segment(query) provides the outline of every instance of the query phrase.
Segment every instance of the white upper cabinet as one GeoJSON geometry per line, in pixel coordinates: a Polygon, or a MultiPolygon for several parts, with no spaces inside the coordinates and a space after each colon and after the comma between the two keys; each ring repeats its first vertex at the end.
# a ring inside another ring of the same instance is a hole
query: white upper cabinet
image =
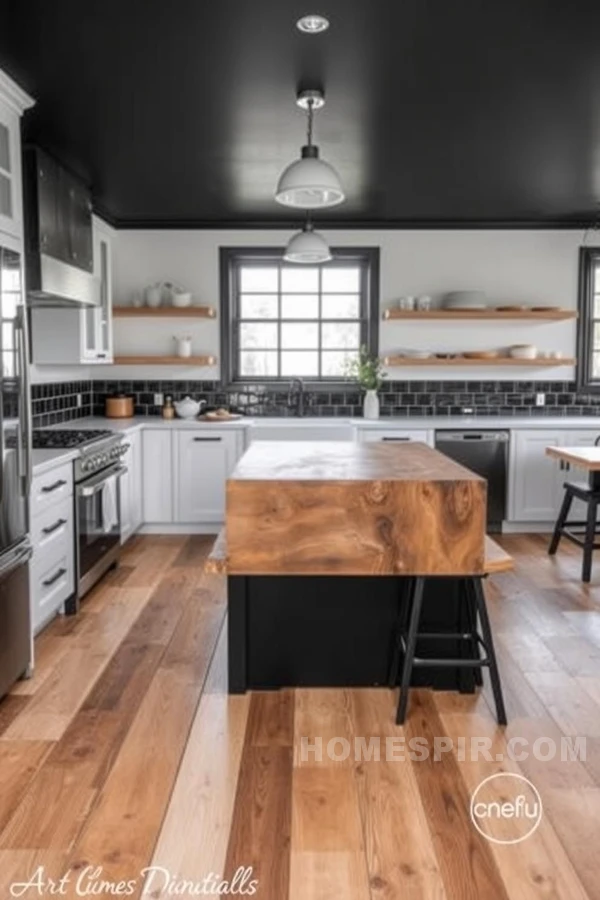
{"type": "Polygon", "coordinates": [[[33,104],[33,100],[0,70],[0,231],[22,240],[22,189],[20,119],[23,112],[33,104]]]}
{"type": "Polygon", "coordinates": [[[180,430],[176,433],[175,498],[175,522],[190,524],[223,523],[225,519],[226,482],[243,450],[243,433],[239,431],[211,431],[180,430]]]}
{"type": "Polygon", "coordinates": [[[99,285],[100,306],[82,310],[81,349],[82,361],[88,363],[111,363],[113,358],[112,323],[112,259],[110,234],[100,221],[95,218],[93,228],[94,266],[94,275],[99,285]]]}

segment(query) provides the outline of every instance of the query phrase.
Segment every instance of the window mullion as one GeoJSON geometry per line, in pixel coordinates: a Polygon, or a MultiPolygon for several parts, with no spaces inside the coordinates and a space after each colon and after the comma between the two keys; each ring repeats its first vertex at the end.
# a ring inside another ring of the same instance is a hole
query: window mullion
{"type": "Polygon", "coordinates": [[[281,379],[282,375],[282,265],[279,263],[278,270],[278,288],[277,331],[277,370],[278,378],[281,379]]]}

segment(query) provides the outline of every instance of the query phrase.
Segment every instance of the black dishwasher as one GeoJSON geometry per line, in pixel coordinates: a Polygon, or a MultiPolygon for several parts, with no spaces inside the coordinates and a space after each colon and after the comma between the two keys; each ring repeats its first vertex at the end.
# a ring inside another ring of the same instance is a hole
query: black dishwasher
{"type": "Polygon", "coordinates": [[[435,434],[435,445],[438,450],[487,480],[488,484],[487,529],[489,533],[497,533],[501,531],[506,512],[507,476],[509,437],[508,431],[480,430],[457,431],[451,430],[437,430],[435,434]]]}

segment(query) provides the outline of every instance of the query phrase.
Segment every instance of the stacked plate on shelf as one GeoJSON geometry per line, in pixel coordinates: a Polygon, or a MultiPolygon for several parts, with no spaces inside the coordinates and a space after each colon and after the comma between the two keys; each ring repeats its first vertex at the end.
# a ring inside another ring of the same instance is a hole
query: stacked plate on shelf
{"type": "Polygon", "coordinates": [[[483,291],[454,291],[446,294],[443,299],[443,308],[450,310],[479,310],[487,308],[487,294],[483,291]]]}

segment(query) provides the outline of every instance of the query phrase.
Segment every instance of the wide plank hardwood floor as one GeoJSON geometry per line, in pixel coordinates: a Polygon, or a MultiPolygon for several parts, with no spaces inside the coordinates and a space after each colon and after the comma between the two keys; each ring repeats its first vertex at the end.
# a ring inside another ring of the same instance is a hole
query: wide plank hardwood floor
{"type": "MultiPolygon", "coordinates": [[[[406,728],[394,726],[395,698],[388,689],[344,690],[295,690],[226,696],[226,586],[224,576],[203,574],[203,562],[213,543],[212,536],[148,536],[132,538],[123,551],[121,565],[88,596],[78,617],[56,620],[36,639],[36,676],[18,684],[0,704],[0,900],[11,898],[11,888],[42,872],[46,888],[29,887],[21,897],[52,896],[47,880],[71,876],[57,895],[77,897],[87,884],[131,882],[120,896],[206,896],[212,879],[232,879],[238,869],[251,867],[258,900],[538,900],[600,900],[600,557],[591,586],[580,584],[580,552],[567,544],[553,560],[546,556],[546,537],[518,535],[500,539],[516,561],[515,572],[493,577],[487,587],[509,717],[506,731],[496,728],[487,676],[484,690],[475,696],[414,690],[406,728]],[[537,832],[524,842],[506,847],[488,842],[474,829],[469,814],[470,793],[483,778],[500,770],[529,777],[542,795],[545,812],[537,832]],[[463,759],[456,749],[436,761],[359,760],[301,757],[301,738],[353,739],[389,737],[452,738],[489,737],[494,761],[463,759]],[[559,739],[563,736],[587,737],[587,759],[495,761],[512,737],[559,739]],[[158,874],[147,884],[140,872],[152,865],[158,874]]],[[[95,896],[111,896],[108,886],[95,896]]]]}

